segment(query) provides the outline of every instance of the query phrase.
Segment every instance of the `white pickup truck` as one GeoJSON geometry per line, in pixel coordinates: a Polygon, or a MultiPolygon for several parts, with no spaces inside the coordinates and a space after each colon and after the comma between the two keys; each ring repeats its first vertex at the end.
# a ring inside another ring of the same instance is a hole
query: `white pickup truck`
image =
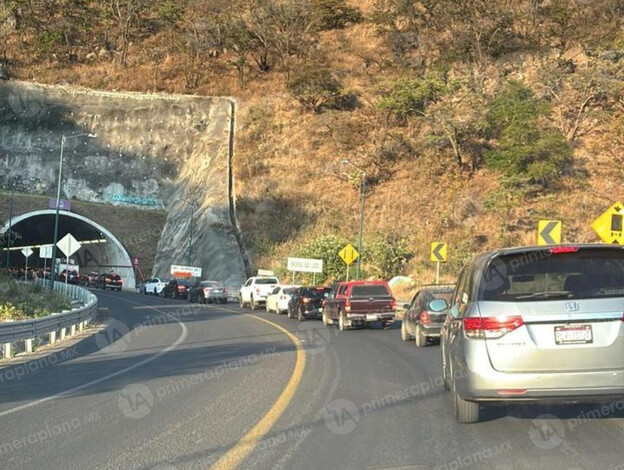
{"type": "Polygon", "coordinates": [[[248,306],[253,310],[256,310],[265,304],[267,296],[273,291],[275,287],[279,285],[279,280],[275,277],[262,277],[256,276],[248,279],[246,283],[240,288],[239,303],[241,308],[248,306]]]}

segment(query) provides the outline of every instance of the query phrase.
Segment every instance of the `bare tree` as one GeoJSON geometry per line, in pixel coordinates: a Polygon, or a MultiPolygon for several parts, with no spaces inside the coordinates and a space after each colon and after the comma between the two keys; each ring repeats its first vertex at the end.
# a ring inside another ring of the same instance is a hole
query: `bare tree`
{"type": "Polygon", "coordinates": [[[126,67],[129,46],[133,35],[140,22],[142,14],[146,11],[146,7],[151,3],[147,0],[106,0],[106,4],[108,12],[115,23],[117,27],[121,50],[121,56],[120,63],[122,67],[126,67]]]}

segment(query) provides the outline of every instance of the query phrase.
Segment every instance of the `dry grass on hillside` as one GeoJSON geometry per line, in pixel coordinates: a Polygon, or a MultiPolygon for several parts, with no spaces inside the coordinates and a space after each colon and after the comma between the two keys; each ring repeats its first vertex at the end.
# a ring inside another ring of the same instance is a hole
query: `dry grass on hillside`
{"type": "MultiPolygon", "coordinates": [[[[597,241],[589,225],[593,219],[621,195],[624,123],[621,111],[592,123],[590,131],[572,143],[574,164],[569,174],[562,177],[560,190],[532,197],[501,191],[499,175],[482,168],[472,173],[457,168],[449,148],[424,146],[425,125],[409,123],[403,127],[389,121],[374,106],[379,97],[379,86],[406,72],[393,62],[392,54],[371,23],[365,22],[339,30],[322,32],[312,60],[328,65],[347,91],[357,93],[358,105],[353,111],[327,110],[320,114],[305,113],[286,89],[286,75],[277,69],[265,74],[252,67],[246,72],[246,84],[241,88],[228,54],[207,61],[197,88],[188,88],[184,74],[185,57],[168,49],[166,34],[158,34],[131,47],[129,67],[123,69],[112,63],[79,64],[67,67],[49,62],[31,63],[16,69],[17,77],[51,83],[68,83],[111,90],[158,91],[236,96],[239,106],[235,164],[236,187],[241,223],[256,266],[280,267],[288,255],[295,253],[301,244],[323,234],[338,233],[355,241],[359,220],[359,193],[346,179],[350,171],[339,163],[346,159],[373,169],[378,182],[367,190],[365,239],[380,233],[397,232],[405,235],[415,256],[406,269],[419,282],[432,282],[435,267],[429,260],[429,242],[436,240],[448,241],[450,262],[442,266],[442,280],[451,282],[462,260],[477,251],[513,244],[534,244],[538,219],[560,218],[564,225],[564,241],[597,241]],[[375,165],[375,159],[386,145],[401,138],[414,147],[393,161],[375,165]]],[[[534,87],[541,63],[556,60],[554,51],[550,56],[515,52],[490,61],[484,72],[486,94],[493,94],[505,79],[514,78],[534,87]]],[[[593,59],[571,46],[564,56],[582,66],[593,59]]],[[[377,1],[363,0],[356,5],[369,16],[377,1]]],[[[467,65],[455,64],[453,74],[467,73],[467,65]]],[[[560,107],[554,102],[552,124],[556,126],[560,107]]],[[[294,68],[310,64],[294,63],[294,68]]]]}

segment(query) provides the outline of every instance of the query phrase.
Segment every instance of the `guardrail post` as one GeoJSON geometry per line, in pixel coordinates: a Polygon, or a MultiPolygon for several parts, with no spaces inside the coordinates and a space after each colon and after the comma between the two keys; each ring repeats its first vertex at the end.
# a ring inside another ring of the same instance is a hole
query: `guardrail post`
{"type": "Polygon", "coordinates": [[[57,337],[57,332],[55,331],[53,331],[49,333],[49,344],[53,345],[54,344],[55,344],[57,337]]]}
{"type": "Polygon", "coordinates": [[[11,343],[5,343],[2,345],[2,349],[3,357],[6,358],[10,358],[12,353],[12,347],[11,343]]]}
{"type": "Polygon", "coordinates": [[[64,328],[61,328],[60,331],[60,339],[61,341],[65,339],[67,331],[66,330],[68,329],[64,328]]]}
{"type": "Polygon", "coordinates": [[[33,351],[33,339],[31,338],[25,340],[25,352],[28,353],[32,353],[33,351]]]}
{"type": "Polygon", "coordinates": [[[82,321],[78,324],[78,331],[81,332],[84,330],[85,323],[86,322],[82,321]]]}
{"type": "Polygon", "coordinates": [[[70,336],[74,336],[76,333],[76,325],[74,324],[75,325],[71,325],[70,330],[70,336]]]}

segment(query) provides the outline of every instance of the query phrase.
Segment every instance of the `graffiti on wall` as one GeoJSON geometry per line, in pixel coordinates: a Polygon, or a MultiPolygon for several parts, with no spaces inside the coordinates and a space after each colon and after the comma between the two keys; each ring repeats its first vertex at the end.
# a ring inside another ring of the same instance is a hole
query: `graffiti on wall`
{"type": "Polygon", "coordinates": [[[151,197],[144,197],[132,195],[120,194],[112,194],[107,198],[113,202],[128,204],[143,206],[155,207],[163,205],[159,199],[151,197]]]}

